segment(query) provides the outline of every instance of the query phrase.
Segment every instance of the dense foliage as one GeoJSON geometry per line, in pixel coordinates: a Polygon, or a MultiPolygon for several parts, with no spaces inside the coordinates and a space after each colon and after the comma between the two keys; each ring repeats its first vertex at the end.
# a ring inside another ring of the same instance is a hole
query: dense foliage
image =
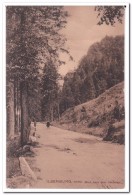
{"type": "Polygon", "coordinates": [[[89,49],[86,55],[81,59],[77,69],[73,72],[67,74],[64,79],[64,83],[62,91],[62,96],[60,105],[61,109],[61,113],[70,107],[74,106],[79,104],[90,100],[97,97],[107,89],[124,80],[124,37],[122,36],[110,37],[106,36],[104,39],[97,43],[94,43],[89,49]]]}
{"type": "Polygon", "coordinates": [[[110,25],[114,26],[114,24],[118,21],[120,23],[122,23],[123,19],[125,6],[96,6],[95,9],[96,12],[97,10],[98,14],[97,16],[99,19],[98,25],[102,25],[104,22],[106,25],[110,25]]]}
{"type": "Polygon", "coordinates": [[[7,18],[6,27],[6,50],[7,58],[6,56],[7,68],[7,86],[9,86],[9,82],[11,82],[12,91],[14,90],[14,94],[8,93],[9,89],[7,87],[7,93],[8,95],[15,98],[7,98],[7,111],[10,107],[8,114],[9,132],[12,125],[12,135],[13,133],[13,124],[15,120],[19,121],[19,130],[21,133],[23,138],[22,142],[26,142],[28,138],[29,130],[29,113],[31,118],[40,115],[40,109],[41,99],[37,97],[41,94],[40,92],[40,83],[42,68],[42,66],[50,61],[57,66],[64,62],[59,61],[59,51],[68,53],[64,46],[66,39],[61,35],[60,30],[65,27],[66,23],[67,12],[63,8],[62,6],[7,6],[6,11],[6,20],[7,18]],[[20,120],[18,120],[18,113],[20,117],[20,120]],[[10,114],[14,111],[15,115],[10,114]]]}
{"type": "Polygon", "coordinates": [[[60,75],[58,75],[56,66],[51,62],[50,62],[46,64],[43,70],[43,76],[41,82],[42,89],[41,91],[42,97],[41,106],[42,114],[42,118],[45,120],[49,120],[53,121],[54,116],[54,112],[56,109],[57,100],[58,96],[58,76],[60,75]]]}

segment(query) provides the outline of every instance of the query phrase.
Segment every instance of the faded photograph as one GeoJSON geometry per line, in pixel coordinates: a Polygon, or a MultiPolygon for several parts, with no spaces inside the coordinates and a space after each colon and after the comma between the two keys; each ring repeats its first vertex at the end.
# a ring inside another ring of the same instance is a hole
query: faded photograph
{"type": "Polygon", "coordinates": [[[8,189],[112,189],[123,189],[125,186],[125,124],[124,85],[124,43],[125,21],[125,6],[26,6],[6,6],[6,116],[7,120],[6,141],[6,185],[8,189]]]}

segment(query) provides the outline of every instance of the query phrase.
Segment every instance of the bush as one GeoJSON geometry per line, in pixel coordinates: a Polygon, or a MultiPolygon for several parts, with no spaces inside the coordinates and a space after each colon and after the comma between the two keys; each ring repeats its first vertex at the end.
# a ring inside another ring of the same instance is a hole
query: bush
{"type": "Polygon", "coordinates": [[[10,178],[16,176],[20,176],[21,175],[21,171],[19,162],[18,158],[14,157],[9,157],[11,158],[7,158],[6,163],[6,174],[7,178],[10,178]]]}
{"type": "Polygon", "coordinates": [[[7,152],[6,150],[7,154],[7,157],[11,157],[16,156],[16,152],[20,147],[20,137],[18,137],[20,136],[16,137],[12,140],[7,140],[7,152]]]}
{"type": "Polygon", "coordinates": [[[17,157],[17,151],[20,147],[20,137],[18,136],[11,140],[7,140],[7,148],[6,155],[7,153],[6,163],[6,170],[7,178],[11,178],[12,177],[21,175],[21,169],[20,171],[19,161],[17,157]]]}
{"type": "Polygon", "coordinates": [[[125,144],[125,136],[123,130],[120,129],[113,126],[114,125],[109,125],[108,130],[107,128],[107,132],[103,139],[103,141],[112,141],[114,143],[125,144]]]}
{"type": "Polygon", "coordinates": [[[112,141],[113,139],[113,135],[116,130],[114,126],[111,124],[110,124],[107,130],[106,129],[107,133],[106,136],[102,139],[105,141],[112,141]]]}
{"type": "Polygon", "coordinates": [[[121,134],[113,136],[113,138],[112,142],[114,143],[125,144],[125,138],[124,134],[121,134]]]}

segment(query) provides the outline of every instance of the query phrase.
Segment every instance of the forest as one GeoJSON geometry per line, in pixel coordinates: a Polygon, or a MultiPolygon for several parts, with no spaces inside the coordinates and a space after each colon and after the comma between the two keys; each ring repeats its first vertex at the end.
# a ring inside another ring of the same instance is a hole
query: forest
{"type": "Polygon", "coordinates": [[[61,114],[63,112],[70,107],[86,102],[93,99],[97,97],[106,90],[124,80],[124,37],[122,36],[110,37],[107,36],[99,42],[92,45],[91,46],[88,50],[87,55],[83,56],[79,63],[78,68],[73,72],[68,73],[65,77],[64,79],[64,83],[61,94],[60,106],[60,110],[61,114]]]}
{"type": "Polygon", "coordinates": [[[70,108],[83,103],[91,100],[97,97],[104,92],[104,91],[121,82],[124,80],[124,37],[122,36],[110,37],[106,36],[102,41],[98,43],[94,43],[89,49],[86,55],[82,57],[78,65],[78,67],[75,71],[67,73],[64,79],[64,83],[62,87],[60,86],[58,81],[60,76],[57,72],[57,68],[52,63],[46,64],[43,70],[43,74],[42,79],[40,83],[40,87],[36,94],[36,98],[33,96],[29,97],[29,101],[30,105],[35,105],[35,107],[30,106],[29,108],[31,116],[37,118],[37,120],[46,120],[44,121],[51,120],[49,121],[58,120],[61,116],[61,114],[69,108],[70,108]]]}
{"type": "MultiPolygon", "coordinates": [[[[9,138],[14,137],[15,134],[21,134],[21,145],[25,145],[28,141],[30,130],[30,125],[32,120],[41,121],[50,121],[59,120],[63,112],[69,108],[96,98],[107,89],[124,80],[124,37],[122,36],[111,37],[107,36],[99,42],[95,43],[89,48],[87,53],[82,56],[76,70],[73,72],[69,72],[64,78],[64,83],[61,87],[59,81],[63,79],[61,75],[58,72],[58,67],[65,63],[59,59],[59,52],[64,52],[72,59],[68,50],[65,45],[66,39],[59,31],[66,26],[68,14],[62,6],[7,6],[6,11],[6,80],[6,96],[7,118],[7,137],[9,138]]],[[[103,8],[96,7],[96,9],[101,16],[101,21],[100,25],[104,22],[113,25],[115,22],[114,18],[121,22],[122,15],[121,11],[124,7],[117,6],[116,9],[112,7],[114,15],[107,15],[104,20],[104,17],[108,10],[107,6],[103,8]]]]}

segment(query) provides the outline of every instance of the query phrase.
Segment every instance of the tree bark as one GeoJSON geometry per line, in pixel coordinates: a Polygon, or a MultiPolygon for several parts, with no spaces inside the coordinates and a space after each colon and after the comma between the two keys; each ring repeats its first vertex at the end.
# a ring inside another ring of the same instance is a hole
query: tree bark
{"type": "Polygon", "coordinates": [[[14,133],[15,125],[14,127],[15,122],[14,111],[14,84],[11,82],[9,82],[7,88],[7,137],[14,137],[14,133]]]}
{"type": "Polygon", "coordinates": [[[23,81],[22,83],[21,81],[20,88],[21,96],[20,100],[21,104],[21,143],[22,147],[23,145],[27,144],[27,143],[29,139],[29,135],[30,131],[29,126],[29,120],[28,105],[28,86],[27,82],[23,81]]]}
{"type": "Polygon", "coordinates": [[[18,80],[16,79],[14,83],[14,105],[15,119],[15,133],[18,134],[19,130],[19,95],[18,91],[19,89],[18,80]]]}

